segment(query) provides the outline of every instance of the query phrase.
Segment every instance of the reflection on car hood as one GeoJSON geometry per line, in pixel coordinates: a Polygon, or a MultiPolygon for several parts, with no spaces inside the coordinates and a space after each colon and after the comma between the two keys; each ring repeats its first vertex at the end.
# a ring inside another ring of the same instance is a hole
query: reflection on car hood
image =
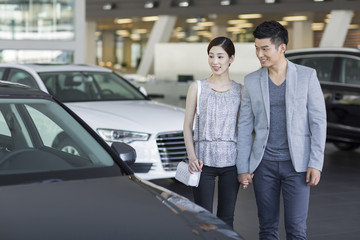
{"type": "Polygon", "coordinates": [[[118,101],[90,102],[68,103],[66,105],[71,108],[74,112],[87,122],[93,129],[101,128],[105,128],[129,130],[133,130],[150,133],[179,130],[182,131],[184,116],[184,110],[180,108],[151,101],[147,101],[118,101]]]}
{"type": "Polygon", "coordinates": [[[0,187],[0,230],[2,239],[126,239],[242,239],[236,233],[232,231],[221,221],[208,212],[199,207],[189,204],[189,201],[170,192],[154,188],[150,185],[142,182],[133,176],[80,180],[49,183],[37,183],[0,187]],[[184,208],[180,205],[184,206],[188,205],[193,207],[184,208]]]}

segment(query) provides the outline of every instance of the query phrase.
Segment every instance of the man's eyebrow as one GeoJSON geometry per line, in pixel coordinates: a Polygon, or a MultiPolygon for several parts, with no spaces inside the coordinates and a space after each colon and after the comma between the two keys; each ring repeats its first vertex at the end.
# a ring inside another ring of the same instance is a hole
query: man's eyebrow
{"type": "Polygon", "coordinates": [[[257,46],[256,44],[255,47],[265,48],[270,46],[269,45],[257,46]]]}

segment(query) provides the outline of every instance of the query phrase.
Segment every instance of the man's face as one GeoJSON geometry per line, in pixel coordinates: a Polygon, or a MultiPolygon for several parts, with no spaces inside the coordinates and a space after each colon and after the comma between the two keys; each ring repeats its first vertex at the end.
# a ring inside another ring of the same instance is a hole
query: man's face
{"type": "Polygon", "coordinates": [[[286,49],[286,45],[285,44],[281,44],[277,49],[275,45],[276,44],[271,43],[271,42],[270,38],[258,39],[256,37],[255,42],[256,54],[259,60],[262,67],[270,68],[275,66],[279,63],[280,63],[284,56],[284,53],[286,49]]]}

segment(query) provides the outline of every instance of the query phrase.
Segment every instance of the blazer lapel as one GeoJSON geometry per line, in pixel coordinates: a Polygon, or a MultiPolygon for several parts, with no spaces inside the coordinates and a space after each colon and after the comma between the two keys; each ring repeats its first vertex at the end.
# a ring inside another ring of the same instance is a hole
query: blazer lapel
{"type": "Polygon", "coordinates": [[[297,72],[296,68],[294,64],[288,60],[287,59],[287,63],[286,84],[286,116],[287,126],[288,132],[290,129],[294,107],[296,94],[297,82],[297,72]]]}
{"type": "Polygon", "coordinates": [[[263,98],[267,119],[268,126],[270,126],[270,105],[269,94],[268,77],[268,73],[267,68],[263,68],[261,73],[260,80],[260,85],[263,98]]]}

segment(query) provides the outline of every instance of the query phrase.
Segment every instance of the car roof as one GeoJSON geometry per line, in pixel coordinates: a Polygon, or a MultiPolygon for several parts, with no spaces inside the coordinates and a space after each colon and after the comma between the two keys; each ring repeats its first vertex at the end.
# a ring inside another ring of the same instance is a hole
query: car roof
{"type": "Polygon", "coordinates": [[[285,55],[292,54],[301,53],[305,54],[318,53],[341,53],[360,56],[360,49],[354,48],[322,48],[318,47],[320,48],[308,48],[287,50],[285,55]]]}
{"type": "Polygon", "coordinates": [[[110,69],[94,65],[78,64],[44,64],[32,63],[30,64],[26,63],[22,64],[18,63],[9,63],[5,64],[0,64],[0,67],[16,67],[24,69],[29,69],[29,68],[37,72],[44,72],[65,71],[87,71],[106,72],[113,72],[110,69]]]}
{"type": "Polygon", "coordinates": [[[31,88],[28,86],[22,84],[5,81],[0,80],[0,99],[3,98],[17,98],[22,99],[26,98],[39,99],[46,99],[51,100],[52,98],[50,95],[42,91],[37,89],[31,88]]]}

